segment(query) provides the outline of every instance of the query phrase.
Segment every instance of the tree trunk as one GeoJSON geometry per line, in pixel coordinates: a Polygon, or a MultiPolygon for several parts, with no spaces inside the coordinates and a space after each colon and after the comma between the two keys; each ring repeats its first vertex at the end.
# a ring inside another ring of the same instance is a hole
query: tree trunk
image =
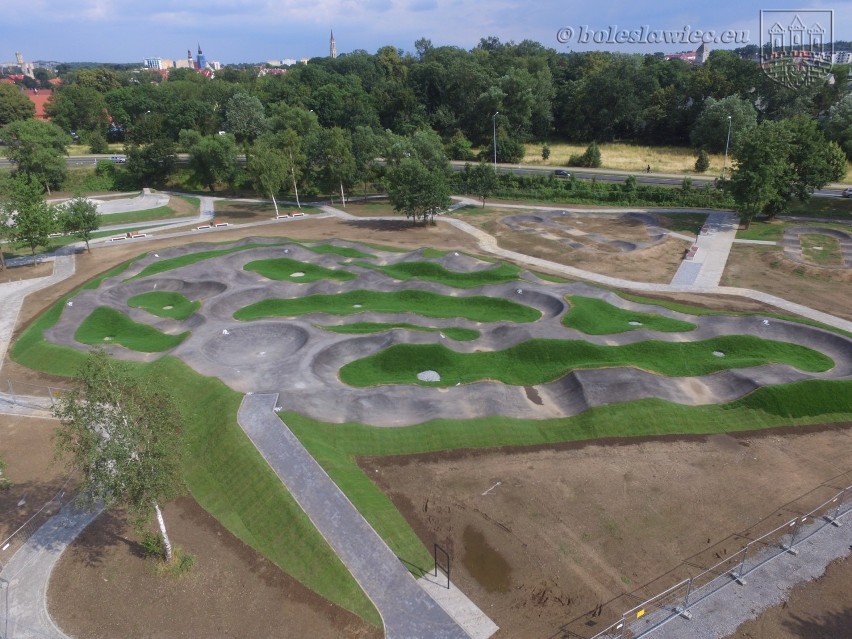
{"type": "Polygon", "coordinates": [[[4,271],[6,270],[6,266],[5,259],[3,251],[3,246],[1,242],[0,245],[0,271],[4,271]]]}
{"type": "Polygon", "coordinates": [[[344,208],[345,208],[346,204],[343,186],[342,182],[341,180],[340,185],[341,201],[344,208]]]}
{"type": "Polygon", "coordinates": [[[35,250],[35,246],[32,246],[31,249],[32,253],[32,257],[33,263],[32,262],[33,267],[35,267],[37,263],[36,253],[35,250]]]}
{"type": "Polygon", "coordinates": [[[173,550],[166,528],[162,512],[157,502],[154,502],[154,505],[160,531],[163,539],[163,543],[165,551],[166,561],[170,563],[173,558],[173,550]]]}
{"type": "Polygon", "coordinates": [[[279,211],[276,200],[274,194],[271,194],[271,196],[275,211],[276,215],[276,218],[279,214],[279,211]]]}
{"type": "Polygon", "coordinates": [[[297,207],[301,209],[301,205],[299,201],[299,197],[296,179],[295,176],[295,170],[293,166],[293,162],[292,151],[290,151],[289,155],[291,163],[291,173],[295,195],[297,203],[297,207]]]}

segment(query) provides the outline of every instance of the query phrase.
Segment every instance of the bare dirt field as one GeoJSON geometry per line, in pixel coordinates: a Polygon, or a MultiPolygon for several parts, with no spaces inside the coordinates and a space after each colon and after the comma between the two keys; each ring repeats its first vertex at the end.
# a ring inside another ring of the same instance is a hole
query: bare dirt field
{"type": "Polygon", "coordinates": [[[127,524],[121,512],[102,515],[79,536],[60,559],[52,574],[48,605],[50,614],[59,627],[76,638],[107,639],[139,637],[156,638],[249,637],[263,639],[318,637],[357,639],[378,639],[383,633],[347,611],[333,605],[307,589],[232,535],[190,498],[181,498],[165,506],[164,515],[175,543],[195,556],[195,566],[183,577],[157,576],[154,571],[155,561],[145,558],[136,534],[127,524]]]}
{"type": "MultiPolygon", "coordinates": [[[[732,534],[788,520],[798,510],[805,512],[835,487],[850,483],[847,460],[852,448],[852,428],[845,426],[802,433],[778,432],[747,435],[593,443],[540,450],[506,450],[362,460],[362,466],[396,504],[428,547],[437,542],[449,549],[454,582],[501,626],[500,637],[560,637],[567,628],[588,637],[626,610],[685,576],[682,561],[707,567],[740,548],[732,534]],[[594,619],[586,615],[603,604],[601,614],[594,619]]],[[[848,574],[843,588],[851,586],[848,574]]]]}
{"type": "MultiPolygon", "coordinates": [[[[670,283],[681,262],[684,249],[690,245],[684,240],[670,237],[656,244],[635,250],[621,251],[611,244],[602,240],[626,242],[648,242],[649,238],[646,225],[636,220],[622,219],[622,215],[585,213],[567,219],[555,228],[537,228],[534,222],[524,224],[524,232],[519,232],[505,223],[504,219],[524,213],[523,209],[501,208],[497,205],[480,209],[467,209],[457,217],[482,229],[496,237],[501,247],[540,258],[606,275],[617,276],[636,281],[670,283]],[[563,241],[568,240],[584,246],[574,249],[563,241]]],[[[528,212],[534,216],[535,209],[528,212]]]]}
{"type": "Polygon", "coordinates": [[[849,601],[852,588],[852,556],[831,563],[823,576],[809,583],[795,587],[786,602],[766,610],[757,618],[741,625],[728,639],[839,639],[849,636],[852,625],[852,606],[849,601]]]}
{"type": "Polygon", "coordinates": [[[53,273],[53,262],[40,262],[34,266],[29,259],[25,264],[14,266],[7,265],[5,270],[0,271],[0,283],[10,282],[49,276],[53,273]]]}
{"type": "Polygon", "coordinates": [[[750,288],[763,291],[848,319],[852,319],[852,269],[829,269],[806,265],[786,258],[779,247],[739,245],[735,244],[732,248],[720,285],[750,288]]]}

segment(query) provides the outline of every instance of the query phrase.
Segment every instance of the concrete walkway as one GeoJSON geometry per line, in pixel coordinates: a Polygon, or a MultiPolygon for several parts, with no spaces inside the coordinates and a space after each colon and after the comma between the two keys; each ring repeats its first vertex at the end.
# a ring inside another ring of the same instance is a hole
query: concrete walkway
{"type": "Polygon", "coordinates": [[[63,551],[101,511],[80,511],[71,502],[35,532],[30,538],[11,558],[0,573],[0,577],[8,583],[8,590],[7,633],[4,639],[68,639],[66,635],[55,626],[48,613],[47,606],[47,590],[51,573],[63,551]]]}
{"type": "Polygon", "coordinates": [[[715,211],[710,213],[703,228],[703,233],[698,235],[695,244],[698,248],[696,255],[690,260],[683,260],[671,283],[675,285],[690,285],[698,287],[714,287],[719,285],[737,230],[739,219],[736,214],[723,211],[715,211]]]}
{"type": "Polygon", "coordinates": [[[481,631],[469,634],[417,584],[406,568],[275,413],[278,394],[245,395],[238,414],[239,424],[377,608],[384,624],[386,639],[464,639],[470,636],[485,639],[498,629],[483,615],[477,619],[468,621],[475,628],[486,627],[494,629],[489,632],[481,631]]]}

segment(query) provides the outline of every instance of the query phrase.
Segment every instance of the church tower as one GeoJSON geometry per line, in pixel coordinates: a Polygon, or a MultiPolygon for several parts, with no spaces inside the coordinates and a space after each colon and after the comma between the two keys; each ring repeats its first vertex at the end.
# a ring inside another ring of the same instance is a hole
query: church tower
{"type": "Polygon", "coordinates": [[[334,60],[337,56],[336,46],[335,39],[333,34],[333,30],[331,31],[330,42],[330,57],[334,60]]]}

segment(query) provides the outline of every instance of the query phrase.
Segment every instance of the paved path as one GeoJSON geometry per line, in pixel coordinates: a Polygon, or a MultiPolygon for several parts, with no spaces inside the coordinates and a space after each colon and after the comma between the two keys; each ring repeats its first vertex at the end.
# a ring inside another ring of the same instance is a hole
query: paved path
{"type": "Polygon", "coordinates": [[[32,536],[11,558],[0,573],[0,577],[8,583],[8,633],[4,639],[67,639],[66,635],[55,626],[47,611],[47,591],[50,575],[61,554],[79,533],[100,513],[77,510],[71,502],[35,532],[32,536]]]}
{"type": "Polygon", "coordinates": [[[692,285],[698,287],[714,287],[719,285],[737,230],[739,219],[735,213],[720,211],[715,211],[709,214],[704,226],[707,232],[698,235],[695,244],[698,248],[696,255],[690,260],[683,260],[671,283],[675,285],[692,285]]]}
{"type": "Polygon", "coordinates": [[[237,420],[259,451],[349,570],[378,610],[384,623],[386,639],[466,639],[468,635],[415,581],[409,572],[275,413],[277,394],[245,395],[237,420]]]}

